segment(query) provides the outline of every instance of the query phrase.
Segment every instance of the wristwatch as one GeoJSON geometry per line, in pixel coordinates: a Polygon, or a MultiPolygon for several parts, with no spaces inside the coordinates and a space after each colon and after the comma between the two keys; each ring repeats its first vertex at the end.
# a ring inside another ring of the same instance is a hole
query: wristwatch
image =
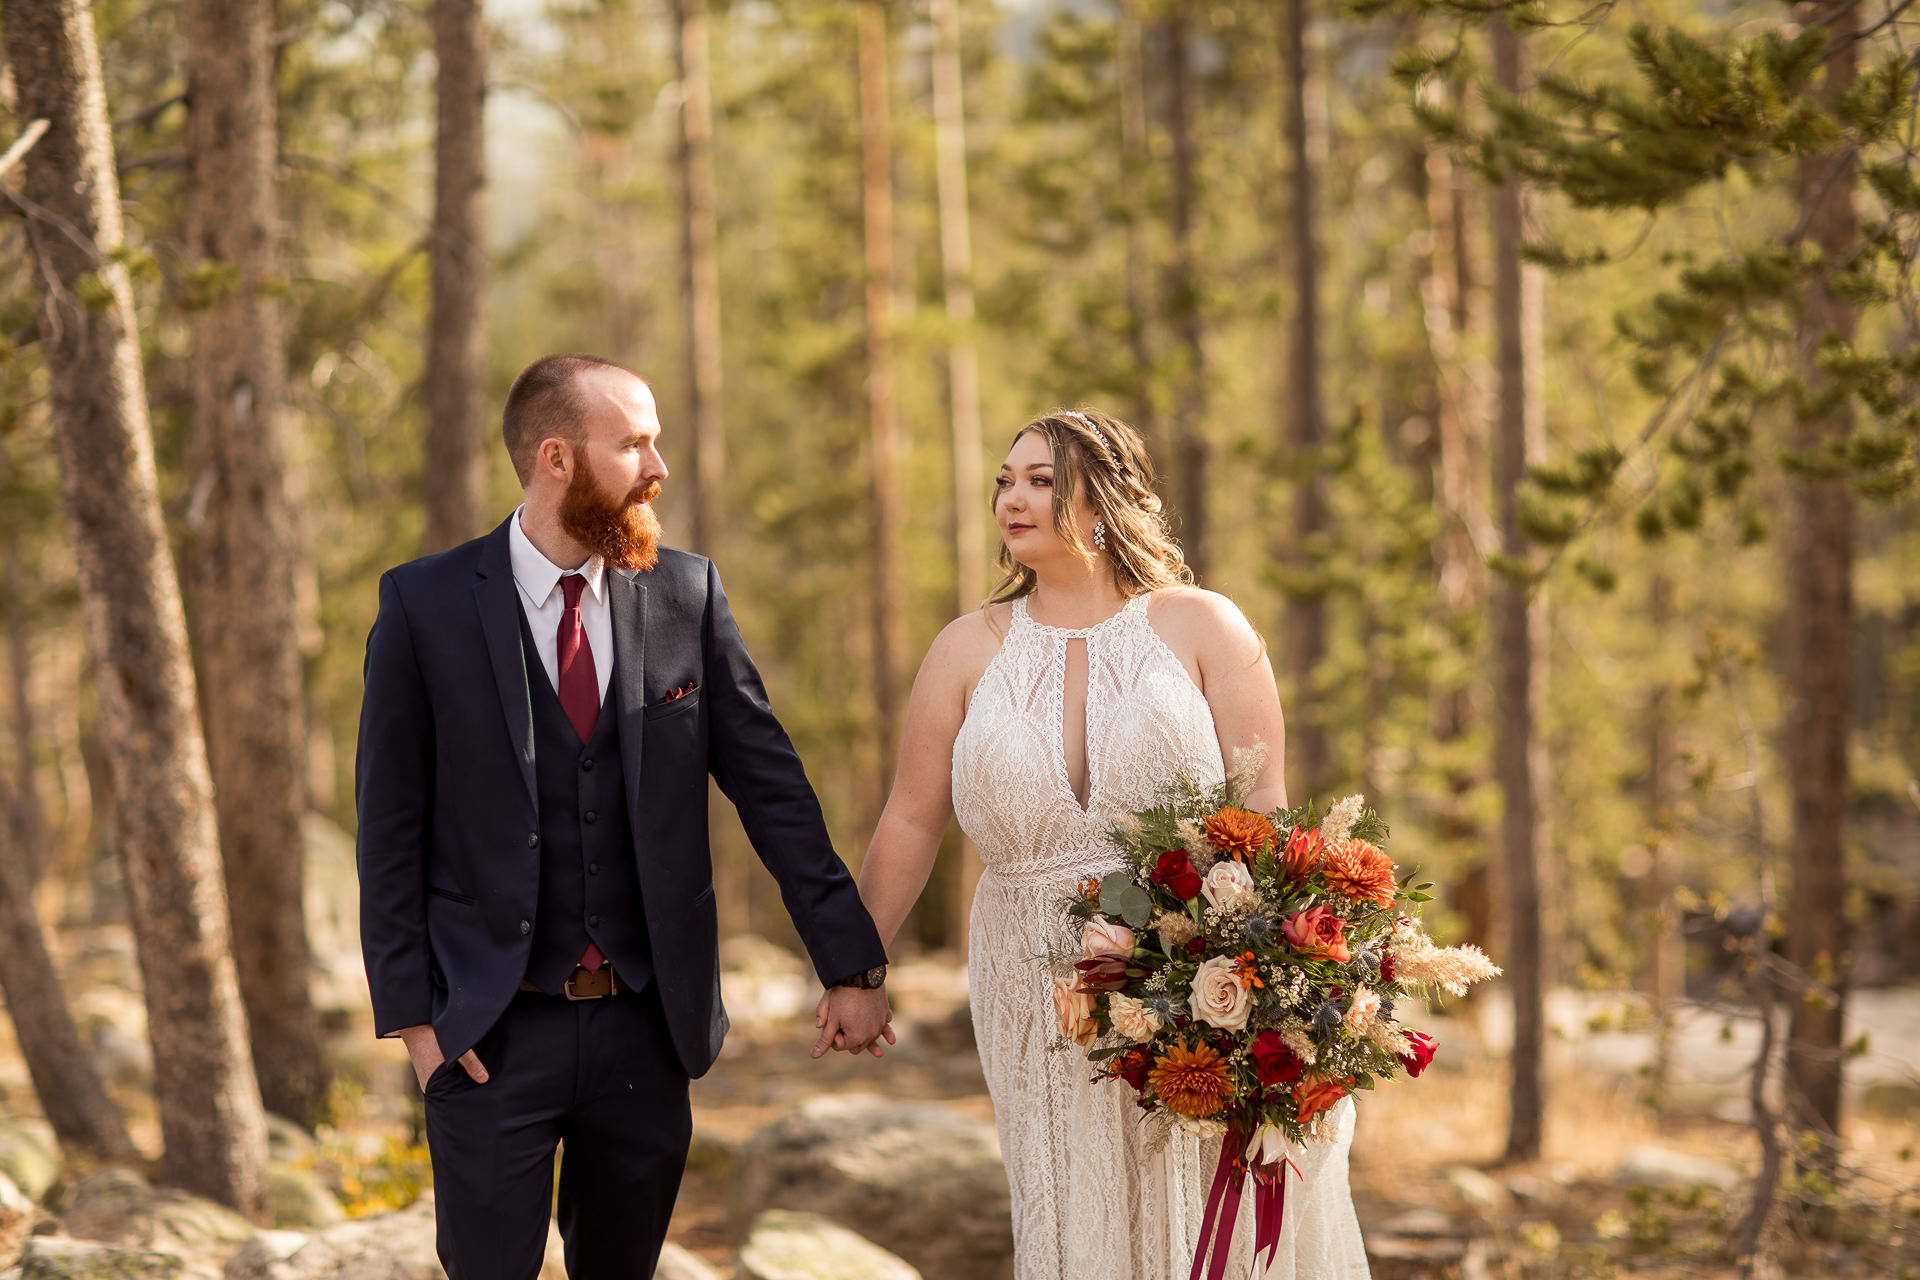
{"type": "Polygon", "coordinates": [[[857,972],[834,983],[833,987],[848,987],[857,989],[872,990],[880,988],[884,983],[887,973],[887,966],[882,964],[861,972],[857,972]]]}

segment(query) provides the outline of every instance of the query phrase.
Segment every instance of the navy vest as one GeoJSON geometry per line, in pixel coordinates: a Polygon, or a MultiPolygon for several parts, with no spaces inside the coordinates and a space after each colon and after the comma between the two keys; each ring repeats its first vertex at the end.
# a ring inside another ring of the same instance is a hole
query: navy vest
{"type": "MultiPolygon", "coordinates": [[[[645,984],[653,970],[626,797],[617,710],[611,699],[604,700],[589,741],[583,745],[536,656],[533,637],[523,611],[521,626],[532,712],[540,831],[539,891],[526,979],[548,992],[558,992],[591,941],[606,955],[623,980],[637,988],[645,984]]],[[[596,664],[612,661],[612,655],[595,654],[596,664]]]]}

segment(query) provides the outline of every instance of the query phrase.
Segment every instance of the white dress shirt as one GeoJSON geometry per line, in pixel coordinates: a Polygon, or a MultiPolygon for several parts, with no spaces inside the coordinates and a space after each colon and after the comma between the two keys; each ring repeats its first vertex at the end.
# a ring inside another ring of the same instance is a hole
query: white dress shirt
{"type": "Polygon", "coordinates": [[[600,698],[604,704],[614,665],[613,639],[606,570],[602,556],[594,555],[574,571],[554,565],[528,538],[521,525],[522,508],[515,511],[509,534],[512,572],[542,666],[557,693],[558,689],[557,633],[564,610],[564,594],[558,582],[568,572],[579,572],[587,582],[581,595],[580,606],[586,641],[592,653],[600,698]]]}

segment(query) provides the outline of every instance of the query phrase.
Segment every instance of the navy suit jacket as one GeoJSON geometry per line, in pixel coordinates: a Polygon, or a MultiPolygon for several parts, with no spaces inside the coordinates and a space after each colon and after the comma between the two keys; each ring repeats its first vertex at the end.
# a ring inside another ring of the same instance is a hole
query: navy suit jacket
{"type": "MultiPolygon", "coordinates": [[[[506,523],[481,539],[392,569],[381,578],[378,616],[369,637],[356,771],[362,944],[379,1036],[430,1022],[448,1059],[471,1049],[513,998],[528,962],[539,881],[538,816],[529,679],[546,679],[537,656],[523,652],[506,523]]],[[[702,1076],[717,1056],[728,1024],[720,998],[716,916],[707,821],[709,772],[735,806],[758,855],[774,876],[817,972],[826,983],[885,962],[884,950],[849,873],[831,846],[819,805],[742,641],[712,564],[703,557],[663,547],[654,570],[608,574],[614,641],[613,674],[602,712],[617,713],[634,850],[657,983],[676,1051],[689,1076],[702,1076]]]]}

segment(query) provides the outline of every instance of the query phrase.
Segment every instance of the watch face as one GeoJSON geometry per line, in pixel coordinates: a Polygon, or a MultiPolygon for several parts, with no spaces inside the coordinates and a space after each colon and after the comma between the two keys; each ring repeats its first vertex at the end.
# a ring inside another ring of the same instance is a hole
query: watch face
{"type": "Polygon", "coordinates": [[[884,982],[887,972],[887,968],[884,964],[869,970],[865,975],[867,988],[872,989],[880,987],[884,982]]]}

